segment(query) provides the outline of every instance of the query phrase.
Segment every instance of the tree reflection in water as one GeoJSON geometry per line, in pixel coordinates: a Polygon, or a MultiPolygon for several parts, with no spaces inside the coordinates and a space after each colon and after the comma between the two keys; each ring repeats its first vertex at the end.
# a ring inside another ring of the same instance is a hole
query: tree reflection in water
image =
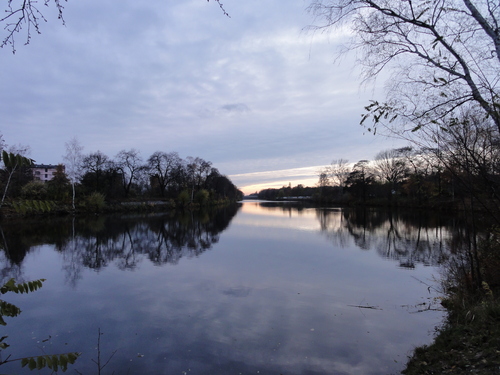
{"type": "MultiPolygon", "coordinates": [[[[23,281],[21,265],[27,253],[37,246],[51,243],[63,256],[67,282],[74,285],[81,277],[82,267],[99,271],[114,262],[120,270],[134,270],[145,257],[155,265],[176,264],[183,258],[196,257],[212,247],[237,213],[239,206],[231,206],[223,209],[204,212],[189,212],[145,215],[111,216],[49,220],[11,221],[0,226],[0,246],[2,250],[3,264],[0,277],[4,281],[12,277],[19,281],[23,281]]],[[[455,247],[461,242],[460,220],[456,217],[447,217],[419,211],[395,211],[376,209],[314,208],[301,205],[266,202],[259,205],[266,210],[283,213],[288,216],[305,214],[314,210],[321,232],[328,237],[334,246],[344,248],[353,244],[360,249],[367,250],[373,249],[382,257],[399,262],[399,267],[414,268],[416,263],[435,266],[447,260],[455,247]]]]}
{"type": "Polygon", "coordinates": [[[38,221],[22,221],[2,223],[1,230],[0,246],[2,250],[2,281],[12,277],[23,282],[21,265],[28,252],[40,245],[51,244],[62,254],[67,283],[75,285],[81,277],[82,267],[89,268],[98,271],[113,263],[121,270],[134,270],[144,257],[159,266],[167,263],[176,264],[183,258],[197,257],[219,241],[220,233],[226,229],[240,206],[230,206],[222,209],[209,211],[155,214],[148,215],[108,216],[38,221]]]}
{"type": "Polygon", "coordinates": [[[457,225],[453,218],[444,219],[440,216],[433,216],[422,212],[412,211],[399,212],[395,211],[375,209],[338,209],[334,210],[318,209],[316,213],[321,226],[321,231],[325,233],[336,246],[347,247],[351,239],[357,247],[364,250],[374,249],[382,257],[398,261],[400,266],[404,268],[414,268],[416,263],[435,266],[444,262],[450,255],[449,247],[452,237],[452,229],[457,225]]]}
{"type": "Polygon", "coordinates": [[[259,206],[271,212],[280,212],[289,216],[296,214],[300,215],[314,210],[320,226],[320,231],[327,236],[335,247],[347,248],[353,244],[361,250],[374,250],[382,257],[397,261],[402,268],[414,268],[416,263],[432,266],[441,264],[448,259],[457,242],[463,242],[456,237],[460,235],[461,220],[456,216],[451,216],[415,210],[386,210],[378,208],[315,208],[302,204],[298,206],[291,202],[278,203],[274,202],[262,202],[259,206]]]}

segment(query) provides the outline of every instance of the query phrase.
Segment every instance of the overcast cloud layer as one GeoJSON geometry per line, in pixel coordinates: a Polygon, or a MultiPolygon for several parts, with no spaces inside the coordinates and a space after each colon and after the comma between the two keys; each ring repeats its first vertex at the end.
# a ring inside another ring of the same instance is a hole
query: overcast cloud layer
{"type": "Polygon", "coordinates": [[[320,34],[303,31],[314,20],[306,11],[307,1],[253,0],[247,1],[228,0],[223,3],[231,18],[224,16],[216,3],[199,0],[137,2],[129,0],[85,1],[69,0],[65,5],[65,26],[58,21],[54,7],[43,8],[48,19],[41,27],[42,35],[34,35],[28,47],[23,45],[23,34],[18,35],[15,55],[5,46],[1,51],[0,131],[8,145],[20,143],[31,146],[31,156],[38,163],[60,163],[65,152],[65,142],[77,135],[86,153],[99,150],[112,157],[122,149],[138,148],[145,159],[155,151],[178,151],[181,157],[198,156],[210,162],[247,193],[256,187],[274,186],[288,180],[293,185],[304,178],[304,168],[309,167],[307,174],[312,179],[317,166],[328,164],[335,158],[344,158],[354,162],[363,159],[372,159],[378,151],[398,146],[394,141],[363,134],[359,121],[363,108],[375,94],[379,100],[381,95],[375,88],[360,89],[359,75],[353,69],[354,55],[334,64],[336,48],[346,35],[320,34]]]}

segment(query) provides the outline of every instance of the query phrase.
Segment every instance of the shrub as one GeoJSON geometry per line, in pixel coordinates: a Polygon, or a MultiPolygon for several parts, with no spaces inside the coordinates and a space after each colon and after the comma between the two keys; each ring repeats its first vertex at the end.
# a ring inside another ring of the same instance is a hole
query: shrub
{"type": "Polygon", "coordinates": [[[106,205],[105,200],[105,196],[102,194],[98,192],[94,192],[85,198],[85,209],[90,212],[100,212],[104,209],[106,205]]]}
{"type": "Polygon", "coordinates": [[[200,189],[195,195],[195,202],[199,204],[200,205],[204,205],[208,202],[209,198],[209,193],[207,190],[203,189],[200,189]]]}
{"type": "Polygon", "coordinates": [[[190,200],[190,195],[188,191],[186,190],[184,190],[180,192],[177,199],[178,201],[181,206],[185,206],[189,204],[190,200]]]}
{"type": "Polygon", "coordinates": [[[38,181],[32,181],[23,186],[21,190],[21,196],[25,199],[38,200],[42,200],[47,199],[47,193],[48,193],[46,185],[42,182],[38,181]]]}

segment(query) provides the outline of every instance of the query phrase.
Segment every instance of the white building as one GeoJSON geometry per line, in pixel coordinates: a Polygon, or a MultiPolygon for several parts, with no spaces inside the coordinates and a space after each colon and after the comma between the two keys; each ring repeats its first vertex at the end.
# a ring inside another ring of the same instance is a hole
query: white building
{"type": "MultiPolygon", "coordinates": [[[[39,181],[46,182],[51,180],[56,172],[57,168],[57,165],[48,165],[41,164],[37,165],[34,165],[31,167],[33,175],[35,181],[39,181]]],[[[63,169],[64,171],[64,166],[63,169]]]]}

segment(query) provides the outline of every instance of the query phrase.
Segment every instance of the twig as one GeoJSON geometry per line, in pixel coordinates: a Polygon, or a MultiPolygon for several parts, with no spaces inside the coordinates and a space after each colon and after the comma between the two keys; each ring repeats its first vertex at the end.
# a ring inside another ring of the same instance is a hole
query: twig
{"type": "Polygon", "coordinates": [[[422,284],[426,285],[428,287],[428,291],[430,294],[431,289],[438,293],[440,293],[440,291],[433,286],[426,283],[414,276],[410,276],[422,284]]]}
{"type": "Polygon", "coordinates": [[[100,338],[102,334],[100,330],[100,328],[98,328],[98,343],[97,347],[98,351],[97,362],[93,359],[91,360],[97,365],[98,369],[98,375],[102,374],[101,373],[101,369],[102,371],[110,361],[115,354],[116,354],[117,350],[116,350],[113,352],[112,353],[104,365],[101,366],[101,359],[100,342],[100,338]]]}
{"type": "Polygon", "coordinates": [[[372,306],[366,305],[367,306],[361,305],[348,305],[346,306],[352,307],[368,309],[381,310],[382,310],[382,309],[376,306],[372,306]]]}

